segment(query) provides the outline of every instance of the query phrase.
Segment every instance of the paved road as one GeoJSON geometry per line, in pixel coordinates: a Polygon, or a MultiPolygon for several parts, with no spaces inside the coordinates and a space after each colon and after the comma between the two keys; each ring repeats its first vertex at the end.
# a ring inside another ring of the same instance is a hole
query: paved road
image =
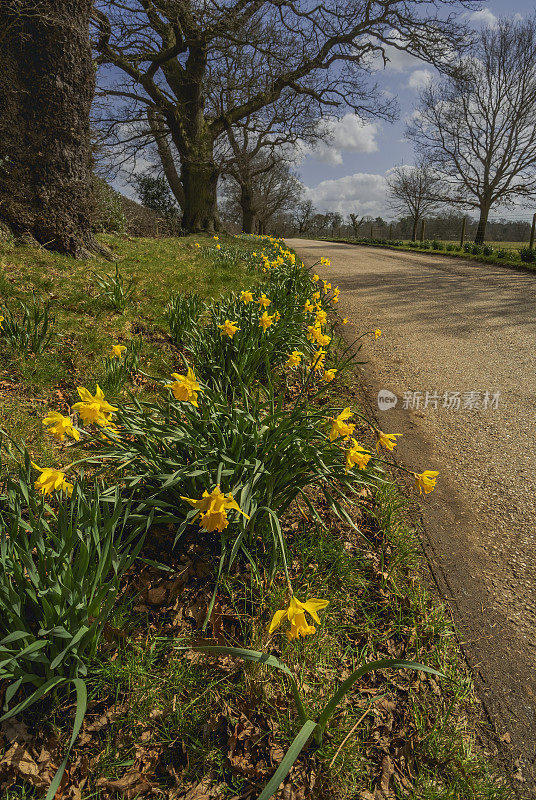
{"type": "Polygon", "coordinates": [[[403,433],[398,449],[401,461],[418,469],[438,469],[438,489],[423,501],[424,542],[436,578],[453,611],[477,679],[479,693],[500,734],[510,733],[510,761],[523,797],[535,797],[536,735],[536,493],[536,275],[445,257],[296,239],[287,241],[309,265],[326,255],[333,265],[314,269],[341,288],[339,311],[350,319],[351,333],[381,327],[383,338],[366,345],[363,378],[383,431],[403,433]],[[375,405],[378,389],[389,389],[399,397],[396,408],[381,412],[375,405]]]}

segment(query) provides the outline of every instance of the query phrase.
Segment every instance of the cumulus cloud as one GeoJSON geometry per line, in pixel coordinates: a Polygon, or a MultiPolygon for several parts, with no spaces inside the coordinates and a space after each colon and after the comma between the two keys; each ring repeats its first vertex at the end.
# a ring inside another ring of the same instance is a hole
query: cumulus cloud
{"type": "Polygon", "coordinates": [[[467,18],[473,23],[490,27],[495,27],[497,23],[497,18],[489,8],[485,7],[477,11],[467,14],[467,18]]]}
{"type": "Polygon", "coordinates": [[[345,215],[351,212],[361,216],[369,215],[374,217],[387,214],[386,203],[386,182],[385,175],[365,173],[356,173],[341,178],[322,181],[315,187],[306,187],[306,194],[318,209],[329,211],[338,212],[345,215]]]}
{"type": "Polygon", "coordinates": [[[309,155],[324,163],[335,166],[343,163],[343,152],[366,153],[376,152],[378,148],[376,138],[380,130],[379,124],[366,122],[355,114],[349,113],[340,119],[330,118],[322,122],[322,127],[326,130],[329,137],[328,141],[321,141],[313,148],[301,145],[298,152],[302,158],[309,155]]]}
{"type": "Polygon", "coordinates": [[[417,69],[412,72],[408,81],[408,88],[412,89],[417,91],[423,89],[430,84],[433,79],[433,74],[430,70],[424,69],[417,69]]]}

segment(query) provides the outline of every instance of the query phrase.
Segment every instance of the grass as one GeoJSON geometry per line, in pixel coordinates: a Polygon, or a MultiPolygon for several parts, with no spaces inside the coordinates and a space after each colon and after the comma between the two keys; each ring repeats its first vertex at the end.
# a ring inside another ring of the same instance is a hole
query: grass
{"type": "MultiPolygon", "coordinates": [[[[322,747],[304,752],[293,769],[292,781],[319,800],[370,800],[388,772],[395,796],[427,800],[505,800],[511,795],[475,745],[472,723],[477,709],[469,674],[460,658],[452,626],[441,604],[423,587],[418,539],[405,520],[406,500],[393,484],[376,490],[363,489],[362,504],[350,510],[365,538],[335,519],[319,495],[310,495],[324,522],[320,527],[295,506],[282,522],[292,557],[290,572],[298,597],[322,596],[330,602],[316,636],[290,644],[279,633],[269,640],[266,631],[272,613],[288,602],[281,581],[254,580],[246,564],[239,562],[220,587],[210,629],[214,639],[275,652],[301,677],[305,700],[314,712],[361,660],[395,656],[424,662],[441,670],[452,680],[438,682],[421,673],[389,672],[367,676],[347,695],[330,724],[322,747]]],[[[214,555],[208,538],[186,537],[174,551],[172,534],[164,528],[153,529],[143,559],[129,575],[97,659],[90,669],[90,709],[69,765],[70,780],[80,788],[82,800],[105,800],[117,793],[132,797],[145,792],[147,782],[157,785],[166,796],[179,798],[209,776],[222,798],[257,796],[297,730],[294,704],[283,677],[257,664],[244,664],[229,658],[212,659],[178,648],[198,633],[213,588],[214,555]],[[153,564],[164,560],[171,571],[163,574],[153,564]],[[128,795],[124,776],[132,780],[128,795]]],[[[195,239],[133,240],[105,237],[125,277],[135,281],[135,300],[119,315],[97,298],[88,264],[21,247],[2,254],[0,276],[3,302],[29,298],[33,289],[54,300],[57,333],[65,337],[39,359],[21,359],[8,348],[0,350],[0,424],[27,442],[34,458],[53,462],[56,447],[44,433],[40,421],[48,404],[60,409],[73,395],[74,386],[97,374],[111,344],[142,335],[142,363],[147,371],[165,375],[176,365],[162,310],[173,291],[197,291],[209,298],[253,283],[241,256],[250,245],[237,242],[237,258],[223,268],[194,247],[195,239]]],[[[28,712],[27,724],[54,760],[58,739],[66,738],[72,707],[46,703],[28,712]]],[[[4,791],[6,800],[38,798],[41,792],[20,779],[4,791]]],[[[353,404],[351,386],[338,379],[336,403],[353,404]]],[[[113,266],[99,261],[94,269],[111,273],[113,266]]],[[[129,387],[139,394],[151,391],[144,383],[129,387]]]]}
{"type": "MultiPolygon", "coordinates": [[[[34,458],[47,457],[49,448],[36,421],[52,402],[57,410],[64,410],[66,403],[76,397],[76,386],[105,380],[102,361],[115,343],[127,344],[141,337],[142,347],[140,358],[146,373],[167,375],[176,368],[175,353],[168,338],[164,309],[172,293],[178,290],[195,292],[206,298],[216,298],[233,289],[242,288],[246,279],[246,265],[240,259],[222,268],[209,237],[195,237],[152,239],[128,239],[104,235],[100,239],[115,254],[115,263],[100,259],[89,262],[80,262],[51,252],[24,247],[0,247],[0,306],[7,305],[16,311],[18,302],[30,303],[34,291],[44,300],[50,299],[55,320],[55,341],[42,355],[25,357],[3,342],[0,334],[0,424],[28,442],[34,458]],[[93,273],[113,275],[116,264],[127,282],[133,280],[134,296],[123,312],[118,312],[102,297],[93,273]],[[196,249],[195,242],[204,246],[196,249]]],[[[133,388],[143,393],[144,383],[133,388]]]]}

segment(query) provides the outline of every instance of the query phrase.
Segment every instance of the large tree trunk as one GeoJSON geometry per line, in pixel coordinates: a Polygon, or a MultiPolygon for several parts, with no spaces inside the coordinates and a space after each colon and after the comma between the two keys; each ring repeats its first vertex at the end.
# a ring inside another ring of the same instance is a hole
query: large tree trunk
{"type": "Polygon", "coordinates": [[[91,171],[91,152],[89,114],[94,91],[95,77],[89,41],[89,21],[91,0],[37,0],[21,3],[16,0],[3,0],[0,10],[0,218],[9,225],[16,236],[32,237],[46,247],[78,258],[86,257],[99,248],[91,233],[92,204],[90,187],[91,171]]]}
{"type": "Polygon", "coordinates": [[[219,171],[213,160],[213,143],[211,138],[197,143],[180,152],[182,169],[181,174],[181,180],[184,191],[184,200],[182,226],[185,230],[193,233],[205,231],[209,232],[218,231],[220,227],[217,205],[217,186],[219,175],[219,171]]]}
{"type": "Polygon", "coordinates": [[[413,219],[413,221],[412,236],[411,241],[415,242],[416,241],[417,233],[418,222],[418,218],[417,217],[413,219]]]}
{"type": "Polygon", "coordinates": [[[245,234],[254,234],[256,229],[256,213],[253,204],[251,191],[245,186],[241,187],[240,203],[242,214],[242,229],[245,234]]]}
{"type": "Polygon", "coordinates": [[[476,233],[474,243],[480,245],[484,243],[487,223],[490,209],[490,205],[486,203],[483,203],[480,208],[480,215],[476,233]]]}

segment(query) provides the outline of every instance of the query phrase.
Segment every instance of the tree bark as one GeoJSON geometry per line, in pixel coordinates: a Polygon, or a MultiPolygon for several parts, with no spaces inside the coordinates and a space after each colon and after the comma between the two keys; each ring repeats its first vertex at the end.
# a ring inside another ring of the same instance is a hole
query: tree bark
{"type": "Polygon", "coordinates": [[[16,236],[32,238],[52,250],[82,258],[100,249],[91,232],[92,203],[90,187],[92,166],[89,116],[95,81],[89,39],[89,21],[92,0],[48,0],[22,4],[7,0],[0,11],[0,29],[3,33],[0,59],[0,218],[7,223],[16,236]]]}
{"type": "Polygon", "coordinates": [[[480,208],[480,215],[474,242],[476,244],[482,245],[485,240],[485,235],[488,218],[490,209],[490,205],[483,203],[480,208]]]}
{"type": "Polygon", "coordinates": [[[417,217],[413,219],[412,238],[410,239],[414,242],[416,241],[417,235],[418,219],[417,217]]]}
{"type": "Polygon", "coordinates": [[[185,157],[181,154],[182,169],[181,174],[181,180],[184,191],[184,200],[182,224],[183,229],[192,233],[205,231],[209,232],[218,231],[220,227],[217,205],[217,187],[219,172],[213,160],[198,160],[185,157]]]}
{"type": "Polygon", "coordinates": [[[254,234],[256,229],[256,215],[252,199],[251,191],[245,186],[241,187],[240,203],[242,214],[242,231],[247,234],[254,234]]]}

